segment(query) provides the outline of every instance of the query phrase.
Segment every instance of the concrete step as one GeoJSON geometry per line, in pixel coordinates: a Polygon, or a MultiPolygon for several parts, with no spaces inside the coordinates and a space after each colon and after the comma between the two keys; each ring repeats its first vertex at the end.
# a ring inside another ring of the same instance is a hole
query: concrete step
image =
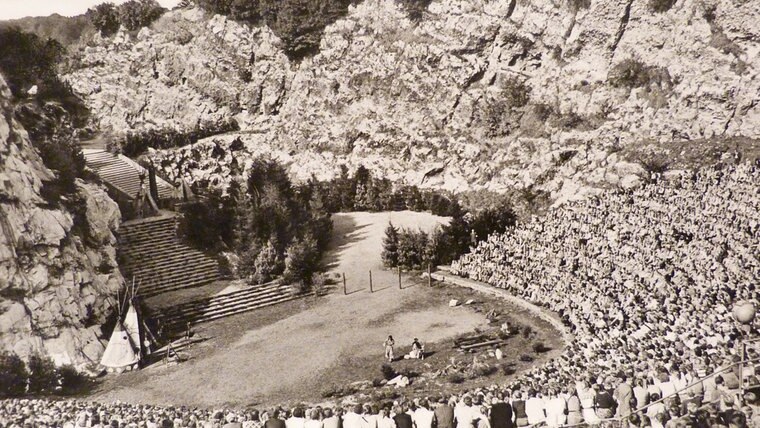
{"type": "Polygon", "coordinates": [[[216,267],[210,267],[195,271],[184,271],[160,274],[152,272],[146,275],[141,275],[140,272],[134,272],[129,275],[136,278],[143,286],[152,288],[164,284],[187,281],[198,279],[208,278],[217,279],[219,275],[216,267]]]}
{"type": "Polygon", "coordinates": [[[275,295],[290,294],[289,288],[283,286],[277,285],[258,288],[252,288],[217,296],[214,296],[189,302],[173,307],[168,308],[162,312],[161,318],[165,319],[190,314],[199,310],[204,310],[221,306],[227,306],[231,304],[235,304],[252,299],[269,297],[275,295]]]}
{"type": "Polygon", "coordinates": [[[163,327],[168,331],[172,331],[185,330],[188,321],[194,325],[248,312],[265,307],[274,305],[304,297],[301,295],[286,295],[275,298],[263,300],[247,305],[240,305],[202,314],[194,318],[190,317],[168,323],[163,327]]]}
{"type": "Polygon", "coordinates": [[[138,293],[142,298],[147,298],[159,295],[165,293],[184,289],[204,286],[217,280],[219,278],[212,278],[200,279],[178,283],[166,283],[156,286],[143,288],[142,285],[138,293]]]}

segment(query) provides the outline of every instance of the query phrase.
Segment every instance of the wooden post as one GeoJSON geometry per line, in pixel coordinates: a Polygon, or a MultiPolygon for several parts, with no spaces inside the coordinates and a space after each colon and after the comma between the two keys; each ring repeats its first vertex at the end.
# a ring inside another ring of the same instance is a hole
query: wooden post
{"type": "Polygon", "coordinates": [[[345,274],[344,272],[342,275],[343,285],[344,296],[345,295],[347,295],[346,279],[345,274]]]}
{"type": "Polygon", "coordinates": [[[371,270],[369,270],[369,280],[370,292],[373,293],[373,289],[372,274],[371,270]]]}
{"type": "Polygon", "coordinates": [[[431,266],[432,265],[428,264],[428,286],[431,287],[432,287],[432,281],[431,270],[431,266]]]}
{"type": "Polygon", "coordinates": [[[401,276],[400,265],[398,268],[397,266],[398,277],[398,281],[399,289],[402,289],[401,276]]]}

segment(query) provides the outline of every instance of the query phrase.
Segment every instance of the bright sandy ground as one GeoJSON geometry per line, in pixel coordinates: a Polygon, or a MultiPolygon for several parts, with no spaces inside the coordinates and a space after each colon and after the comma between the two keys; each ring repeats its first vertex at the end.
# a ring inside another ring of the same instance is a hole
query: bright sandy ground
{"type": "Polygon", "coordinates": [[[407,345],[415,336],[429,343],[468,332],[483,324],[484,317],[471,311],[441,305],[436,307],[405,311],[415,300],[425,300],[427,292],[418,278],[403,278],[406,288],[399,290],[396,272],[383,270],[380,255],[384,230],[390,220],[398,226],[428,230],[447,219],[423,213],[395,212],[391,213],[355,213],[335,215],[333,241],[326,259],[331,275],[346,273],[349,295],[344,296],[340,285],[302,310],[294,310],[294,314],[258,328],[248,330],[239,320],[250,320],[256,313],[234,317],[218,322],[225,329],[236,329],[241,332],[226,340],[214,337],[199,346],[207,351],[189,350],[194,358],[173,368],[158,364],[138,372],[109,378],[94,398],[103,401],[121,400],[128,402],[199,406],[234,405],[269,405],[283,402],[293,397],[318,397],[323,387],[319,382],[319,374],[331,369],[347,358],[378,357],[377,366],[382,362],[382,342],[388,334],[393,334],[398,344],[407,345]],[[370,295],[368,281],[369,269],[372,273],[376,292],[370,295]]]}

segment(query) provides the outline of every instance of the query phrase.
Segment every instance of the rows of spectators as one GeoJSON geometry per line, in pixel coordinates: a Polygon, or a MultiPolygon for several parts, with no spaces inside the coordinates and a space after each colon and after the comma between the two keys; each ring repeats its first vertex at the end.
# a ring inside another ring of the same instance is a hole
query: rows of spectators
{"type": "MultiPolygon", "coordinates": [[[[511,389],[492,386],[477,389],[448,397],[442,396],[378,403],[347,403],[341,406],[298,406],[287,410],[281,407],[260,411],[255,409],[239,410],[220,409],[214,410],[183,407],[168,407],[145,405],[91,403],[73,400],[15,399],[0,402],[0,427],[23,428],[29,427],[156,428],[448,428],[507,428],[529,426],[557,426],[578,424],[587,414],[582,404],[586,393],[579,394],[574,388],[553,389],[544,394],[532,389],[518,388],[511,389]]],[[[731,427],[739,428],[760,426],[760,403],[752,393],[747,393],[747,403],[741,408],[728,399],[718,400],[705,404],[701,395],[691,396],[681,401],[671,400],[642,414],[632,413],[621,421],[587,421],[584,426],[595,426],[635,428],[642,427],[731,427]]],[[[602,388],[592,388],[596,393],[595,404],[601,407],[612,400],[604,397],[613,393],[602,388]]]]}
{"type": "MultiPolygon", "coordinates": [[[[0,427],[140,427],[311,428],[505,428],[540,425],[555,427],[567,424],[636,427],[760,427],[760,408],[753,392],[740,397],[739,385],[759,383],[753,370],[740,371],[733,365],[741,357],[738,342],[742,333],[730,314],[736,300],[757,301],[760,270],[760,170],[751,164],[671,176],[631,191],[617,191],[563,207],[483,242],[451,266],[456,273],[506,289],[516,295],[559,313],[575,337],[560,357],[524,373],[508,385],[486,387],[451,396],[327,407],[232,411],[122,404],[87,403],[74,400],[0,400],[0,427]],[[607,422],[614,416],[625,422],[607,422]]],[[[744,357],[758,358],[757,352],[744,357]]]]}
{"type": "MultiPolygon", "coordinates": [[[[517,381],[546,396],[571,387],[580,399],[580,421],[591,423],[615,413],[619,416],[661,397],[670,397],[700,378],[740,360],[738,341],[741,332],[731,314],[731,308],[739,299],[757,302],[760,273],[760,171],[755,164],[718,167],[694,173],[672,174],[634,190],[609,192],[592,199],[571,204],[502,234],[492,236],[452,265],[455,273],[494,285],[560,314],[576,337],[560,358],[529,372],[517,381]],[[611,399],[598,400],[603,391],[613,391],[611,399]]],[[[712,402],[725,392],[739,389],[738,367],[678,394],[681,402],[700,395],[700,401],[712,402]]],[[[665,406],[656,406],[647,410],[650,416],[667,413],[665,406]]],[[[754,372],[748,372],[744,383],[757,383],[754,372]]]]}

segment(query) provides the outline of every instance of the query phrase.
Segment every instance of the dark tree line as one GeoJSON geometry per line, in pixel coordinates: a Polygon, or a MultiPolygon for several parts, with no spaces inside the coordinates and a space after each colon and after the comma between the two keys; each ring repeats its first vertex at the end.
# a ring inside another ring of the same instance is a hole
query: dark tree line
{"type": "Polygon", "coordinates": [[[66,365],[57,368],[50,358],[35,354],[31,355],[26,363],[15,354],[7,352],[0,352],[0,399],[23,396],[27,394],[37,395],[42,394],[66,394],[75,392],[88,384],[86,378],[80,374],[72,366],[66,365]]]}
{"type": "Polygon", "coordinates": [[[86,16],[103,37],[107,37],[117,32],[121,26],[130,31],[135,31],[150,24],[161,16],[166,10],[155,0],[130,0],[117,6],[110,2],[105,2],[87,10],[86,16]]]}
{"type": "Polygon", "coordinates": [[[327,208],[331,212],[374,211],[398,211],[402,210],[427,211],[439,216],[451,216],[461,207],[452,197],[433,190],[421,189],[414,185],[394,186],[392,182],[385,178],[377,178],[372,176],[371,172],[363,166],[359,166],[352,176],[343,164],[340,174],[332,180],[314,183],[317,192],[319,192],[327,208]]]}
{"type": "Polygon", "coordinates": [[[193,129],[186,131],[180,131],[173,129],[150,129],[138,131],[132,131],[128,132],[124,141],[117,146],[109,148],[113,151],[118,151],[129,157],[136,157],[147,151],[148,148],[160,149],[164,149],[189,145],[195,143],[201,139],[214,135],[239,130],[238,123],[232,118],[219,123],[199,124],[193,129]]]}
{"type": "Polygon", "coordinates": [[[433,231],[429,233],[419,230],[399,229],[390,223],[386,229],[383,242],[382,259],[385,267],[400,267],[406,269],[425,269],[429,266],[434,266],[450,263],[463,254],[469,251],[470,247],[487,238],[492,233],[502,233],[515,224],[516,216],[511,206],[505,203],[497,206],[486,208],[472,215],[466,214],[460,209],[455,209],[448,225],[436,227],[433,231]]]}

